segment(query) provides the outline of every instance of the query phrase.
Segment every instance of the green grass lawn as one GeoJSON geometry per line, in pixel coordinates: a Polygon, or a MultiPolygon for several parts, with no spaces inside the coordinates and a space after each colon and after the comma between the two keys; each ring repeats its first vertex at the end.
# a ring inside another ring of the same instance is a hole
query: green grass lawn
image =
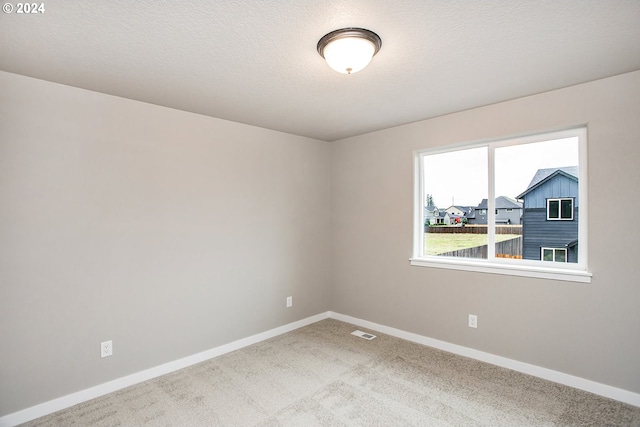
{"type": "MultiPolygon", "coordinates": [[[[428,255],[435,255],[451,251],[479,246],[487,244],[487,234],[459,233],[425,233],[425,253],[428,255]]],[[[519,235],[509,234],[496,234],[495,237],[496,242],[508,240],[519,237],[519,235]]]]}

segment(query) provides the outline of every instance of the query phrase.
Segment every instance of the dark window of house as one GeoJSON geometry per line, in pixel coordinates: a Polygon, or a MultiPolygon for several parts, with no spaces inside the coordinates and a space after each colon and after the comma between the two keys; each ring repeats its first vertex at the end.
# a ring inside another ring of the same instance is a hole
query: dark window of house
{"type": "Polygon", "coordinates": [[[548,199],[547,204],[547,219],[552,220],[573,220],[573,198],[565,198],[563,199],[548,199]]]}
{"type": "Polygon", "coordinates": [[[567,262],[567,250],[563,248],[542,248],[542,260],[552,262],[567,262]]]}

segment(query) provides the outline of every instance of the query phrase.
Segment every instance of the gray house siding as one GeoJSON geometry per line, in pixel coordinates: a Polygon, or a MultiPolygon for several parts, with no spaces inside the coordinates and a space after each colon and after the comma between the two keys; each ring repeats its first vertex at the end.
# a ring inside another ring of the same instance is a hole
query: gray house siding
{"type": "Polygon", "coordinates": [[[578,190],[578,182],[574,179],[570,179],[569,177],[558,175],[543,185],[528,192],[524,201],[524,209],[537,208],[542,208],[546,209],[548,198],[565,198],[570,197],[574,198],[574,206],[575,208],[579,207],[578,190]]]}
{"type": "Polygon", "coordinates": [[[568,261],[574,263],[578,262],[577,256],[578,250],[578,244],[570,245],[577,240],[578,232],[579,209],[574,208],[574,219],[571,221],[550,221],[546,219],[547,213],[546,208],[525,208],[525,218],[523,222],[523,259],[541,260],[541,247],[556,248],[566,248],[568,261]]]}
{"type": "MultiPolygon", "coordinates": [[[[504,196],[500,196],[495,199],[496,214],[495,219],[496,224],[511,224],[516,225],[521,224],[521,219],[523,211],[521,204],[504,196]]],[[[488,213],[487,209],[488,205],[487,199],[483,199],[475,209],[475,216],[473,224],[487,224],[488,213]]]]}
{"type": "Polygon", "coordinates": [[[523,259],[542,260],[541,248],[561,248],[567,250],[567,262],[578,262],[578,252],[579,194],[578,171],[577,166],[568,167],[539,169],[525,192],[517,197],[523,201],[523,259]],[[565,219],[547,220],[547,203],[548,199],[566,199],[573,199],[573,205],[572,220],[565,219]]]}
{"type": "Polygon", "coordinates": [[[487,217],[488,217],[486,208],[480,209],[482,208],[476,208],[476,214],[475,218],[473,222],[470,223],[475,224],[487,224],[487,217]]]}
{"type": "Polygon", "coordinates": [[[520,224],[522,209],[510,208],[503,209],[497,209],[497,213],[495,221],[499,224],[520,224]]]}

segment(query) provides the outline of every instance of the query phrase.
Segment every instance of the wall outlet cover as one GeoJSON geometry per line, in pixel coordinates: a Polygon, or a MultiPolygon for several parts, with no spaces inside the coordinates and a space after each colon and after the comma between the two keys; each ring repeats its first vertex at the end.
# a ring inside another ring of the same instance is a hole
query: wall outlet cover
{"type": "Polygon", "coordinates": [[[468,326],[472,328],[477,328],[478,326],[478,322],[477,315],[469,314],[468,321],[468,326]]]}
{"type": "Polygon", "coordinates": [[[110,356],[113,354],[113,348],[112,339],[108,341],[103,342],[100,344],[101,352],[101,356],[102,358],[110,356]]]}

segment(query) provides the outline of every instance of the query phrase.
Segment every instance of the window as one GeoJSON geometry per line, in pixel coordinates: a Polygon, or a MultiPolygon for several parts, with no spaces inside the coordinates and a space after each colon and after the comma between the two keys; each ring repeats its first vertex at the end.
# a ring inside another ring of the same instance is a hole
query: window
{"type": "Polygon", "coordinates": [[[567,198],[563,199],[547,199],[547,220],[573,220],[573,199],[567,198]]]}
{"type": "Polygon", "coordinates": [[[415,152],[415,203],[414,248],[411,264],[420,266],[466,270],[584,282],[590,282],[591,275],[587,269],[587,187],[586,128],[579,128],[564,131],[461,145],[454,148],[442,148],[415,152]],[[428,202],[446,211],[457,212],[459,208],[472,213],[463,221],[448,220],[425,225],[425,208],[428,202]]]}
{"type": "Polygon", "coordinates": [[[567,262],[567,250],[563,248],[546,248],[542,247],[541,250],[541,258],[543,261],[562,262],[567,262]]]}

